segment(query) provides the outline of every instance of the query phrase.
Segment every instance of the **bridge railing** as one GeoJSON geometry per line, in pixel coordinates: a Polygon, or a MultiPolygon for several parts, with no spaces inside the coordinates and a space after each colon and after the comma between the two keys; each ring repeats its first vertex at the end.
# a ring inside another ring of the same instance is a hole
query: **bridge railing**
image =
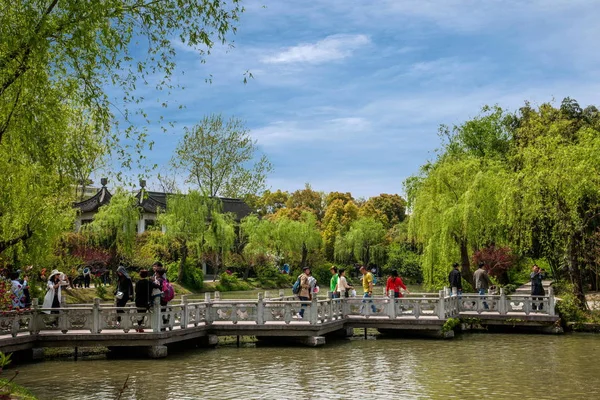
{"type": "Polygon", "coordinates": [[[458,305],[458,311],[466,313],[473,312],[478,314],[485,313],[497,313],[501,315],[505,315],[511,313],[523,313],[526,315],[544,315],[555,316],[555,299],[552,287],[549,287],[547,295],[539,296],[524,294],[516,294],[506,295],[502,288],[499,295],[493,295],[464,294],[461,296],[453,297],[458,305]]]}
{"type": "Polygon", "coordinates": [[[327,297],[314,295],[312,300],[302,301],[294,296],[283,296],[265,299],[262,293],[254,300],[222,300],[217,291],[212,299],[208,292],[203,301],[195,300],[190,302],[184,294],[179,301],[174,301],[163,307],[157,303],[147,311],[134,306],[116,307],[111,304],[101,304],[99,299],[95,299],[93,304],[68,306],[57,309],[43,309],[35,302],[30,310],[4,312],[0,314],[0,335],[35,334],[48,331],[87,331],[93,333],[141,330],[155,332],[177,329],[186,329],[204,325],[223,324],[241,324],[262,325],[278,323],[307,323],[313,325],[350,318],[359,318],[418,319],[422,318],[444,320],[451,317],[482,313],[504,315],[511,313],[555,316],[553,291],[551,287],[545,296],[534,296],[517,294],[507,295],[502,291],[497,295],[464,294],[460,296],[451,296],[446,288],[437,294],[411,294],[395,299],[392,292],[386,296],[374,296],[369,298],[355,297],[333,299],[330,292],[327,297]],[[297,314],[304,308],[303,319],[297,314]]]}

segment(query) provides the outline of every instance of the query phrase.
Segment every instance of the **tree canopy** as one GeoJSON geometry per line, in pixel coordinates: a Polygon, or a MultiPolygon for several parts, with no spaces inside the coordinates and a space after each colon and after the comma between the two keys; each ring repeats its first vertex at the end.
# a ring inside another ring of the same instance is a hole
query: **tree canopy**
{"type": "Polygon", "coordinates": [[[190,129],[186,129],[183,137],[176,148],[176,153],[172,160],[174,167],[183,169],[188,173],[187,181],[210,196],[222,196],[240,198],[250,194],[256,194],[265,189],[266,177],[273,167],[264,154],[257,158],[257,150],[256,141],[251,138],[248,131],[244,126],[241,120],[233,118],[225,121],[221,115],[213,115],[204,118],[201,122],[190,129]]]}

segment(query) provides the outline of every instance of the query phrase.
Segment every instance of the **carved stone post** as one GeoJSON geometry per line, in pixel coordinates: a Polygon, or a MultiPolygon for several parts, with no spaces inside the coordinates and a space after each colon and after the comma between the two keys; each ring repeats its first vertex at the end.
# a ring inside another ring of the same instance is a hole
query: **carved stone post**
{"type": "Polygon", "coordinates": [[[187,328],[189,322],[189,318],[188,301],[187,295],[182,295],[181,297],[181,301],[182,313],[180,321],[181,325],[182,330],[183,329],[187,328]]]}
{"type": "MultiPolygon", "coordinates": [[[[390,290],[387,294],[388,300],[387,307],[387,314],[390,319],[395,319],[396,317],[396,300],[395,295],[393,290],[390,290]]],[[[399,298],[398,301],[402,301],[399,298]]]]}
{"type": "Polygon", "coordinates": [[[159,298],[158,296],[154,298],[153,309],[151,325],[152,331],[156,333],[161,331],[162,318],[161,313],[160,300],[160,296],[159,298]]]}
{"type": "Polygon", "coordinates": [[[215,301],[219,301],[221,300],[220,296],[220,292],[219,291],[215,291],[214,293],[214,297],[215,301]]]}
{"type": "Polygon", "coordinates": [[[205,301],[206,309],[205,318],[206,324],[207,326],[212,324],[213,319],[212,314],[212,307],[211,302],[210,293],[205,293],[205,301]]]}
{"type": "Polygon", "coordinates": [[[258,325],[262,325],[265,323],[264,318],[264,304],[263,295],[262,293],[258,293],[257,308],[257,323],[258,325]]]}
{"type": "Polygon", "coordinates": [[[440,290],[439,292],[439,296],[437,301],[438,303],[438,317],[441,321],[445,319],[445,292],[448,288],[444,288],[444,290],[440,290]]]}
{"type": "Polygon", "coordinates": [[[285,291],[284,289],[280,289],[279,292],[279,296],[281,299],[282,301],[285,296],[285,291]]]}
{"type": "Polygon", "coordinates": [[[101,324],[100,305],[100,298],[94,298],[93,302],[92,315],[92,326],[91,333],[97,334],[101,332],[101,327],[100,322],[101,324]]]}
{"type": "Polygon", "coordinates": [[[550,316],[554,316],[555,314],[555,300],[553,287],[550,286],[548,290],[548,296],[549,300],[548,309],[548,313],[550,316]]]}
{"type": "Polygon", "coordinates": [[[507,314],[508,308],[507,298],[503,288],[500,288],[500,298],[498,304],[498,310],[501,315],[503,315],[507,314]]]}
{"type": "Polygon", "coordinates": [[[333,320],[334,306],[334,302],[337,301],[333,299],[333,292],[329,291],[327,293],[328,306],[327,308],[328,312],[328,316],[324,316],[324,321],[329,321],[333,320]]]}
{"type": "Polygon", "coordinates": [[[318,298],[317,294],[313,293],[310,308],[310,316],[309,320],[311,325],[317,324],[318,318],[318,303],[317,298],[318,298]]]}
{"type": "Polygon", "coordinates": [[[40,316],[41,312],[38,309],[39,305],[39,301],[36,297],[32,299],[31,312],[31,317],[29,326],[29,330],[30,334],[35,334],[39,333],[39,329],[38,328],[41,324],[37,321],[41,318],[40,316]]]}

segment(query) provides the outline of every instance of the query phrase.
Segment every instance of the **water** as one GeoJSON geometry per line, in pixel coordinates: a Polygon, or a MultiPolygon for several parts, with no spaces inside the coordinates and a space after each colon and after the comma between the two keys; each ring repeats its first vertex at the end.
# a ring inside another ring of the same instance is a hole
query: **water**
{"type": "Polygon", "coordinates": [[[560,336],[501,334],[464,334],[452,340],[389,339],[365,340],[359,338],[330,342],[323,348],[287,347],[222,346],[216,349],[195,349],[187,352],[171,354],[164,360],[105,360],[51,361],[21,366],[16,382],[27,387],[41,399],[115,399],[128,374],[130,379],[121,399],[161,400],[166,399],[510,399],[591,399],[600,397],[600,337],[589,335],[566,335],[560,336]]]}

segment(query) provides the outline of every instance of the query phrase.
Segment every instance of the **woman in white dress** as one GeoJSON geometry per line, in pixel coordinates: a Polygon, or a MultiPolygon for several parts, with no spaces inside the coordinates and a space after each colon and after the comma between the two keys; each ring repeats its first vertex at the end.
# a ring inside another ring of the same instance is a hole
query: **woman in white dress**
{"type": "Polygon", "coordinates": [[[61,287],[68,284],[63,278],[64,274],[55,269],[51,273],[47,283],[47,292],[44,299],[43,306],[44,309],[54,308],[58,310],[47,311],[43,311],[47,314],[51,313],[54,314],[58,314],[59,313],[61,294],[61,287]]]}

